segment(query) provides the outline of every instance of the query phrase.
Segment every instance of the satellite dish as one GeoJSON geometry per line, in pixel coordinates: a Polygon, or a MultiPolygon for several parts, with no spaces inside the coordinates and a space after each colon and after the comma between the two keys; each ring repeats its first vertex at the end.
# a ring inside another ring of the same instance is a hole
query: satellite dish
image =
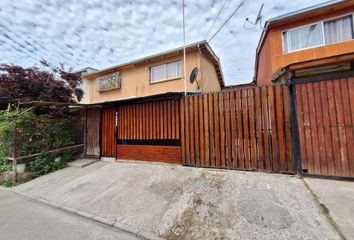
{"type": "Polygon", "coordinates": [[[193,83],[197,80],[198,73],[198,69],[196,66],[192,71],[190,75],[190,82],[193,83]]]}
{"type": "Polygon", "coordinates": [[[251,23],[253,25],[258,25],[256,24],[260,23],[260,27],[263,29],[262,25],[262,21],[263,15],[262,17],[262,12],[264,5],[264,4],[263,2],[258,12],[255,22],[250,21],[249,18],[246,18],[246,20],[245,25],[247,21],[249,23],[251,23]]]}
{"type": "Polygon", "coordinates": [[[262,4],[257,15],[256,21],[255,24],[256,24],[260,21],[262,20],[262,12],[264,5],[264,3],[262,3],[262,4]]]}

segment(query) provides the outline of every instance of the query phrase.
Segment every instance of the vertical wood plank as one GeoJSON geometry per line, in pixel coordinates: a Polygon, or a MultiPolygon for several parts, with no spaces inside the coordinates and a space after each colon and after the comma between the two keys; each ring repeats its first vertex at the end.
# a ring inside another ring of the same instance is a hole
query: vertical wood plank
{"type": "MultiPolygon", "coordinates": [[[[334,91],[335,103],[337,119],[337,125],[339,137],[339,149],[340,157],[338,163],[338,167],[340,164],[341,174],[340,176],[349,176],[348,171],[349,168],[348,163],[347,136],[346,138],[346,135],[344,117],[343,98],[342,100],[343,92],[341,88],[340,81],[342,81],[342,79],[338,79],[333,81],[334,87],[334,91]]],[[[349,114],[349,112],[346,113],[349,114]]]]}
{"type": "Polygon", "coordinates": [[[237,167],[237,159],[238,153],[236,143],[237,134],[236,130],[237,126],[236,113],[235,107],[236,109],[236,99],[235,92],[231,92],[230,95],[230,101],[231,127],[231,135],[232,139],[231,143],[232,147],[232,168],[236,169],[237,167]]]}
{"type": "MultiPolygon", "coordinates": [[[[180,139],[180,115],[179,111],[176,111],[177,114],[176,119],[176,139],[180,139]]],[[[179,109],[180,102],[178,101],[176,101],[176,109],[179,109]]]]}
{"type": "Polygon", "coordinates": [[[215,150],[215,166],[218,167],[221,165],[220,150],[220,129],[219,110],[219,106],[218,102],[219,102],[218,94],[217,93],[213,95],[214,99],[214,132],[215,150]]]}
{"type": "Polygon", "coordinates": [[[265,164],[265,168],[267,171],[271,171],[272,170],[271,167],[270,150],[270,146],[269,137],[270,137],[269,132],[270,132],[269,125],[269,114],[268,95],[268,87],[264,87],[266,88],[262,88],[262,109],[263,117],[262,115],[263,123],[263,136],[265,164]]]}
{"type": "Polygon", "coordinates": [[[297,93],[297,106],[299,115],[298,119],[299,129],[299,137],[300,141],[301,157],[302,169],[308,169],[308,153],[307,155],[308,149],[306,143],[306,137],[305,131],[307,125],[309,125],[305,123],[305,114],[304,101],[306,104],[307,94],[306,87],[301,84],[296,86],[298,87],[296,89],[297,93]]]}
{"type": "Polygon", "coordinates": [[[243,111],[243,120],[244,136],[243,134],[244,140],[244,144],[245,164],[245,168],[249,170],[251,169],[250,151],[249,138],[249,102],[248,89],[244,89],[243,91],[242,89],[242,97],[243,107],[242,105],[243,111]]]}
{"type": "Polygon", "coordinates": [[[244,169],[245,167],[244,145],[243,130],[243,119],[242,100],[242,93],[241,91],[237,91],[236,93],[237,119],[238,125],[237,123],[238,135],[238,149],[239,153],[238,160],[238,165],[237,163],[238,168],[244,169]]]}
{"type": "Polygon", "coordinates": [[[320,170],[319,168],[320,174],[328,175],[328,172],[326,160],[326,152],[327,150],[325,146],[325,134],[323,120],[323,108],[321,100],[321,89],[320,82],[318,82],[313,84],[314,105],[316,122],[315,123],[317,128],[318,146],[318,151],[319,157],[318,155],[320,170]]]}
{"type": "Polygon", "coordinates": [[[271,137],[270,135],[271,149],[272,169],[273,172],[279,172],[278,155],[278,149],[277,134],[278,136],[277,129],[276,106],[275,99],[275,93],[274,95],[275,90],[275,86],[271,86],[273,87],[269,87],[269,107],[270,115],[269,113],[270,119],[269,118],[270,124],[270,130],[271,137]]]}
{"type": "Polygon", "coordinates": [[[181,122],[180,120],[181,132],[181,149],[182,163],[183,165],[187,165],[186,158],[186,143],[185,126],[185,102],[186,98],[184,97],[185,98],[181,98],[180,110],[181,122]]]}
{"type": "Polygon", "coordinates": [[[195,140],[194,117],[194,98],[195,97],[191,96],[189,98],[189,108],[190,126],[190,152],[191,166],[195,166],[195,140]]]}
{"type": "Polygon", "coordinates": [[[255,127],[256,129],[256,123],[255,119],[256,111],[257,111],[255,107],[255,89],[253,88],[251,89],[249,89],[249,106],[250,132],[249,131],[250,139],[251,161],[251,168],[252,170],[256,170],[257,168],[257,151],[256,132],[255,127]]]}
{"type": "Polygon", "coordinates": [[[172,120],[171,127],[172,125],[171,134],[171,139],[176,139],[176,114],[177,116],[175,106],[175,101],[171,101],[171,122],[172,120]]]}
{"type": "Polygon", "coordinates": [[[280,172],[287,172],[286,162],[285,155],[285,149],[286,145],[285,138],[285,130],[284,128],[285,124],[284,111],[283,90],[283,86],[278,86],[276,87],[275,88],[275,95],[276,109],[277,129],[278,153],[279,153],[278,157],[279,161],[279,168],[280,172]]]}
{"type": "Polygon", "coordinates": [[[191,149],[190,138],[190,102],[190,98],[188,97],[184,97],[185,116],[185,123],[186,141],[186,165],[191,166],[190,147],[191,149]]]}
{"type": "Polygon", "coordinates": [[[225,92],[224,95],[225,95],[224,100],[224,105],[225,129],[226,147],[226,153],[227,159],[226,164],[227,162],[227,168],[230,169],[231,169],[232,165],[232,155],[231,136],[231,125],[230,121],[231,119],[230,100],[230,92],[225,92]]]}
{"type": "Polygon", "coordinates": [[[150,129],[149,134],[149,139],[153,139],[153,131],[154,133],[153,129],[154,131],[153,127],[154,125],[153,118],[154,120],[153,107],[153,103],[151,103],[153,102],[149,103],[149,118],[150,122],[149,127],[150,128],[149,131],[150,129]]]}
{"type": "Polygon", "coordinates": [[[168,119],[167,106],[167,102],[165,101],[163,101],[163,122],[164,128],[163,135],[164,139],[168,139],[168,121],[167,117],[168,119]]]}
{"type": "Polygon", "coordinates": [[[350,156],[354,156],[354,145],[353,126],[351,125],[352,121],[352,116],[350,98],[349,92],[348,79],[341,79],[340,82],[341,91],[342,95],[343,113],[342,113],[344,120],[344,124],[343,129],[346,135],[346,151],[347,149],[346,157],[346,161],[344,167],[346,176],[350,177],[351,176],[351,161],[352,157],[350,156]]]}
{"type": "Polygon", "coordinates": [[[207,94],[203,96],[203,101],[204,125],[204,131],[205,155],[205,161],[204,163],[206,167],[209,167],[210,165],[210,144],[209,125],[210,120],[209,109],[209,94],[207,94]]]}
{"type": "Polygon", "coordinates": [[[314,86],[315,83],[309,83],[308,86],[308,98],[309,106],[310,118],[311,138],[313,155],[311,156],[313,157],[312,161],[313,169],[314,173],[319,174],[321,174],[321,169],[320,156],[318,140],[318,130],[316,122],[317,113],[316,111],[318,110],[315,106],[314,92],[318,90],[316,89],[315,91],[314,86]]]}
{"type": "Polygon", "coordinates": [[[220,167],[224,168],[226,167],[226,163],[225,158],[226,160],[225,151],[225,134],[226,128],[225,130],[225,125],[224,112],[225,114],[224,105],[224,93],[218,93],[219,101],[219,118],[220,126],[219,130],[220,134],[220,165],[221,163],[220,167]]]}
{"type": "Polygon", "coordinates": [[[199,121],[199,109],[198,111],[199,105],[198,107],[199,103],[198,100],[199,96],[193,96],[194,107],[193,111],[194,119],[194,133],[195,151],[195,164],[196,166],[200,166],[200,157],[199,138],[199,130],[200,132],[199,126],[200,128],[199,121]]]}
{"type": "Polygon", "coordinates": [[[199,135],[200,133],[199,139],[200,157],[200,166],[205,166],[205,149],[204,128],[204,108],[203,101],[204,95],[200,95],[199,97],[198,95],[199,117],[199,135]]]}
{"type": "Polygon", "coordinates": [[[342,175],[340,158],[341,158],[340,154],[339,137],[338,128],[338,124],[336,118],[336,103],[334,94],[334,90],[333,81],[326,81],[327,85],[327,92],[329,112],[329,121],[330,125],[329,126],[331,130],[332,141],[333,153],[333,159],[329,159],[329,163],[330,171],[333,172],[331,175],[342,175]]]}
{"type": "Polygon", "coordinates": [[[255,104],[257,110],[259,110],[255,112],[256,124],[256,135],[258,144],[257,147],[257,156],[258,154],[257,161],[257,169],[261,170],[261,172],[264,168],[265,164],[264,149],[263,130],[262,107],[262,100],[261,102],[262,95],[262,91],[260,87],[255,88],[255,104]]]}
{"type": "MultiPolygon", "coordinates": [[[[354,78],[349,78],[347,79],[349,98],[350,107],[351,117],[351,124],[352,134],[354,134],[354,78]]],[[[350,159],[350,176],[353,177],[354,177],[354,158],[352,157],[350,159]]],[[[353,145],[349,145],[351,146],[350,148],[353,152],[354,150],[354,149],[353,145]]],[[[352,154],[349,155],[352,156],[354,155],[352,154]]]]}
{"type": "Polygon", "coordinates": [[[214,123],[214,94],[209,94],[208,97],[209,97],[208,102],[209,100],[209,119],[210,119],[209,123],[210,145],[210,162],[209,166],[214,166],[216,165],[215,152],[215,144],[214,123]]]}

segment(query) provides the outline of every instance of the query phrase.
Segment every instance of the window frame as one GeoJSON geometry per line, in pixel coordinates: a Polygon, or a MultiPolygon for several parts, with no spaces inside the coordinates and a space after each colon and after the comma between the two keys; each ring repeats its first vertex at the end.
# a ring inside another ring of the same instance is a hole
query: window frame
{"type": "Polygon", "coordinates": [[[160,83],[161,82],[174,80],[181,79],[182,77],[182,61],[180,58],[179,60],[171,61],[161,64],[152,66],[149,68],[150,74],[150,81],[149,79],[150,84],[160,83]],[[179,62],[180,66],[180,71],[179,76],[176,76],[168,78],[167,75],[167,65],[173,63],[177,63],[175,62],[179,62]],[[155,67],[159,67],[160,66],[165,66],[165,68],[166,78],[159,80],[155,80],[153,81],[152,69],[155,67]]]}
{"type": "Polygon", "coordinates": [[[346,14],[328,19],[308,24],[286,30],[281,32],[283,54],[291,53],[304,50],[315,48],[323,46],[328,46],[336,44],[345,42],[352,41],[354,40],[354,13],[349,13],[351,14],[346,14]],[[322,44],[304,48],[293,50],[291,48],[290,43],[291,35],[291,31],[294,30],[313,25],[317,25],[315,24],[319,24],[321,25],[322,33],[322,44]],[[326,44],[326,41],[324,27],[324,23],[338,19],[348,17],[351,16],[352,18],[352,26],[353,38],[348,40],[338,42],[330,44],[326,44]],[[288,51],[285,51],[285,47],[284,34],[288,35],[287,36],[287,40],[286,44],[287,44],[288,51]]]}

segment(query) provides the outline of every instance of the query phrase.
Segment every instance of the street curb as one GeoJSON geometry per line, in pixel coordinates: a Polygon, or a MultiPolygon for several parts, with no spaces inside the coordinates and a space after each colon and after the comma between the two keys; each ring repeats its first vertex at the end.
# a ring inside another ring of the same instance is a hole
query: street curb
{"type": "Polygon", "coordinates": [[[140,231],[137,229],[133,227],[122,224],[103,218],[99,216],[95,216],[89,213],[71,208],[69,207],[50,202],[45,199],[41,198],[37,198],[22,192],[16,190],[11,188],[4,188],[7,190],[20,195],[32,201],[35,201],[50,207],[67,212],[68,213],[76,215],[87,219],[104,225],[110,227],[114,228],[118,230],[132,235],[139,238],[146,240],[164,240],[164,239],[157,237],[150,233],[144,231],[140,231]]]}
{"type": "MultiPolygon", "coordinates": [[[[324,214],[326,218],[330,225],[331,225],[341,238],[343,240],[347,240],[347,239],[341,229],[331,216],[329,212],[328,214],[324,214]]],[[[305,180],[304,178],[301,178],[302,181],[305,186],[305,188],[309,191],[312,196],[314,200],[316,205],[321,212],[321,206],[320,208],[321,203],[319,197],[315,194],[311,188],[305,180]]]]}

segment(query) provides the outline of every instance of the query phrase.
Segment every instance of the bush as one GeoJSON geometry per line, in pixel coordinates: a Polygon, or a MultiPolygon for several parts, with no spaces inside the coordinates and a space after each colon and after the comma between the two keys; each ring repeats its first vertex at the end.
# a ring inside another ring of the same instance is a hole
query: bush
{"type": "Polygon", "coordinates": [[[66,153],[59,154],[47,153],[43,153],[37,156],[29,165],[29,170],[33,172],[35,172],[39,175],[44,175],[62,168],[66,167],[68,162],[72,160],[73,158],[72,154],[68,152],[64,152],[66,153]]]}
{"type": "Polygon", "coordinates": [[[16,127],[18,134],[18,152],[20,156],[24,156],[37,153],[48,151],[73,145],[76,143],[77,130],[76,127],[76,116],[69,116],[58,118],[52,118],[46,115],[41,116],[37,116],[31,112],[8,111],[0,111],[0,161],[4,161],[11,153],[11,149],[14,143],[14,132],[16,127]]]}

